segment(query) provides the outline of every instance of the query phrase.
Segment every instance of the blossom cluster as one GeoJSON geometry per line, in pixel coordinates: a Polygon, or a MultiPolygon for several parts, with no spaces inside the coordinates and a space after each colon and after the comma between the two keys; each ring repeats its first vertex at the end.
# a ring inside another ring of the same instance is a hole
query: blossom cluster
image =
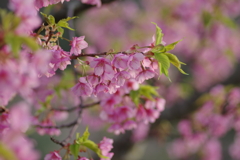
{"type": "Polygon", "coordinates": [[[239,114],[234,110],[237,110],[240,103],[239,99],[240,97],[240,88],[233,88],[228,92],[223,86],[219,85],[211,89],[209,97],[200,108],[193,116],[192,120],[183,120],[179,122],[178,127],[179,133],[181,134],[181,138],[178,139],[173,142],[169,149],[169,153],[174,157],[179,159],[188,157],[197,153],[201,152],[203,153],[201,157],[203,159],[210,159],[217,160],[221,159],[222,147],[219,138],[223,137],[230,129],[234,129],[236,133],[236,139],[229,149],[230,155],[235,159],[240,159],[237,145],[235,144],[239,143],[238,139],[239,135],[239,114]]]}
{"type": "Polygon", "coordinates": [[[158,65],[155,60],[146,57],[141,53],[132,53],[128,54],[120,53],[115,55],[112,61],[106,58],[101,57],[99,58],[93,58],[89,63],[89,67],[94,68],[94,72],[88,76],[79,78],[79,81],[72,89],[75,94],[79,96],[89,96],[93,94],[96,95],[100,94],[103,92],[108,92],[112,94],[116,92],[118,88],[124,85],[128,81],[135,81],[136,85],[155,76],[158,69],[158,65]]]}

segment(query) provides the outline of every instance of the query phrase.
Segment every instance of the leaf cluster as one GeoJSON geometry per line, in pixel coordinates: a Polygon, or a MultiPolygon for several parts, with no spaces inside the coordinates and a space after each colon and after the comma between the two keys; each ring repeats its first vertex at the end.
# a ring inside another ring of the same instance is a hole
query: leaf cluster
{"type": "Polygon", "coordinates": [[[62,19],[56,23],[55,20],[55,19],[52,15],[48,15],[41,12],[41,13],[45,20],[48,24],[49,25],[52,27],[56,28],[59,33],[60,31],[60,36],[61,38],[64,33],[64,29],[62,28],[66,28],[70,30],[74,31],[74,29],[70,27],[68,21],[79,17],[75,16],[73,17],[68,17],[64,19],[62,19]]]}
{"type": "Polygon", "coordinates": [[[185,63],[181,62],[177,57],[177,56],[171,53],[168,52],[172,50],[175,48],[175,47],[181,40],[175,42],[165,46],[162,44],[162,40],[164,35],[161,30],[160,27],[158,27],[156,23],[152,23],[156,25],[155,44],[155,46],[149,51],[154,54],[153,58],[157,60],[159,65],[159,71],[161,76],[162,73],[170,79],[168,72],[170,65],[171,64],[175,66],[182,74],[189,75],[181,69],[181,64],[185,65],[185,63]]]}
{"type": "Polygon", "coordinates": [[[74,156],[76,160],[77,159],[79,154],[79,151],[86,151],[87,148],[92,150],[93,151],[101,158],[109,158],[107,157],[102,155],[101,150],[96,143],[88,139],[90,135],[89,130],[88,132],[88,128],[86,128],[86,129],[82,136],[80,138],[80,136],[79,132],[76,136],[76,139],[74,143],[69,146],[70,151],[73,156],[74,156]]]}

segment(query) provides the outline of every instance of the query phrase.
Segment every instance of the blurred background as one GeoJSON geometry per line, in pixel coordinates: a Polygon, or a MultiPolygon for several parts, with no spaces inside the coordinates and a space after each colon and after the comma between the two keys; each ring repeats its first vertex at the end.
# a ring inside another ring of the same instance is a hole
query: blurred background
{"type": "MultiPolygon", "coordinates": [[[[170,74],[171,82],[163,76],[158,79],[148,81],[148,83],[157,86],[160,95],[166,99],[166,109],[155,123],[149,126],[142,126],[138,129],[119,136],[115,136],[104,131],[106,128],[97,127],[98,118],[93,116],[94,109],[84,113],[83,118],[84,125],[80,127],[80,133],[85,129],[85,125],[89,125],[92,139],[98,141],[104,136],[112,137],[115,139],[114,146],[114,160],[166,160],[170,159],[191,160],[221,160],[240,159],[240,150],[238,146],[240,145],[240,118],[239,114],[240,94],[239,88],[240,80],[240,66],[239,62],[240,56],[240,0],[129,0],[102,0],[102,6],[98,8],[94,6],[83,4],[78,0],[71,0],[70,2],[66,2],[45,8],[40,10],[47,14],[52,14],[59,20],[68,16],[78,16],[80,17],[70,23],[76,32],[65,32],[65,37],[80,36],[84,35],[86,41],[90,44],[85,53],[98,53],[107,51],[113,49],[116,51],[126,51],[133,45],[145,46],[150,44],[155,31],[155,26],[150,22],[155,22],[163,30],[164,36],[163,41],[169,44],[182,39],[173,51],[181,61],[188,65],[182,67],[189,75],[187,76],[182,74],[174,67],[170,67],[170,74]]],[[[34,138],[37,138],[37,145],[44,155],[58,146],[49,141],[49,136],[40,137],[36,135],[30,135],[34,138]]],[[[6,7],[7,2],[1,1],[1,7],[6,7]]],[[[65,50],[70,49],[62,41],[65,50]]],[[[60,139],[68,134],[64,133],[60,139]]]]}

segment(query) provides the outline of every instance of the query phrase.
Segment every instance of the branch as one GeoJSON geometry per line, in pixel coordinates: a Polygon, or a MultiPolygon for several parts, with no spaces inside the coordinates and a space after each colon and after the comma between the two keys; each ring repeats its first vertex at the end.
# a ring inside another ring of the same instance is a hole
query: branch
{"type": "Polygon", "coordinates": [[[61,142],[60,142],[52,137],[50,137],[51,141],[52,141],[57,144],[63,147],[66,146],[61,142]]]}
{"type": "MultiPolygon", "coordinates": [[[[82,103],[81,103],[79,107],[80,108],[78,113],[78,117],[76,121],[77,122],[72,128],[69,134],[66,139],[61,142],[63,143],[68,143],[71,139],[76,131],[78,127],[78,126],[81,122],[82,117],[81,116],[83,107],[82,103]]],[[[81,97],[80,98],[81,102],[83,101],[81,97]]]]}
{"type": "Polygon", "coordinates": [[[93,57],[98,56],[107,55],[107,52],[102,52],[104,53],[92,54],[82,54],[75,56],[70,56],[70,59],[76,59],[80,57],[93,57]]]}

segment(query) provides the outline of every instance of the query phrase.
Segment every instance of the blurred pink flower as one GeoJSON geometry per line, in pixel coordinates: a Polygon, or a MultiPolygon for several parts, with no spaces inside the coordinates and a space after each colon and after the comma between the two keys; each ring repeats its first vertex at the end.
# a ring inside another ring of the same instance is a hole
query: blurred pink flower
{"type": "Polygon", "coordinates": [[[93,90],[91,86],[89,84],[86,79],[86,77],[81,77],[78,82],[72,89],[73,93],[78,96],[89,96],[91,95],[93,90]]]}
{"type": "Polygon", "coordinates": [[[140,68],[141,64],[140,62],[144,59],[145,56],[141,53],[137,53],[130,55],[128,61],[128,67],[133,70],[136,70],[140,68]]]}
{"type": "Polygon", "coordinates": [[[62,158],[59,154],[59,153],[55,151],[53,152],[52,152],[48,154],[44,157],[44,160],[62,160],[62,158]]]}
{"type": "Polygon", "coordinates": [[[113,156],[115,154],[109,151],[113,148],[112,143],[113,145],[113,140],[108,138],[104,137],[102,141],[98,144],[100,149],[101,149],[102,154],[107,157],[109,158],[102,158],[99,160],[111,160],[111,159],[113,156]]]}
{"type": "Polygon", "coordinates": [[[93,5],[97,5],[97,7],[100,7],[101,5],[101,0],[81,0],[82,3],[93,5]]]}
{"type": "Polygon", "coordinates": [[[85,41],[84,40],[85,36],[80,36],[82,37],[73,37],[73,39],[70,44],[71,46],[70,55],[74,54],[77,55],[81,54],[81,50],[88,47],[88,43],[85,41]]]}

